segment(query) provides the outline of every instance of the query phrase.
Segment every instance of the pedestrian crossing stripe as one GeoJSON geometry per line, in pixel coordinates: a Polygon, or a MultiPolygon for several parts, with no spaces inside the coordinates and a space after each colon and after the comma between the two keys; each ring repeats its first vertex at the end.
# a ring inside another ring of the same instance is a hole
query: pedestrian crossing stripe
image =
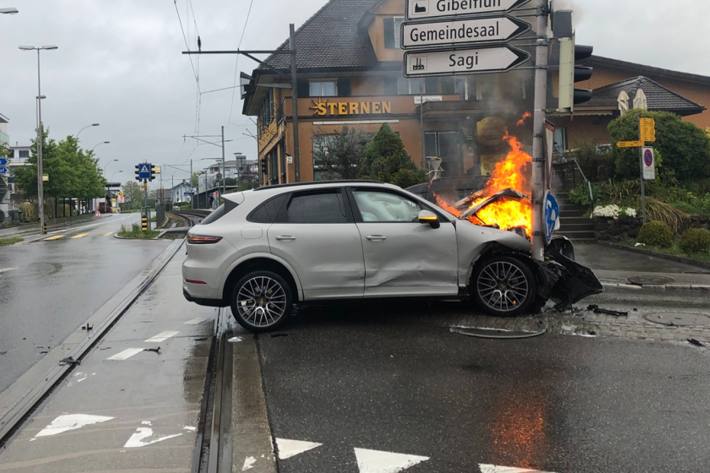
{"type": "Polygon", "coordinates": [[[61,239],[64,238],[64,235],[54,235],[56,236],[49,237],[44,240],[45,241],[56,241],[61,239]]]}
{"type": "Polygon", "coordinates": [[[89,235],[89,233],[82,233],[75,235],[70,238],[74,240],[83,238],[89,235]]]}
{"type": "Polygon", "coordinates": [[[429,457],[404,454],[382,451],[355,448],[354,450],[357,461],[358,468],[360,473],[398,473],[410,468],[418,464],[429,460],[429,457]]]}

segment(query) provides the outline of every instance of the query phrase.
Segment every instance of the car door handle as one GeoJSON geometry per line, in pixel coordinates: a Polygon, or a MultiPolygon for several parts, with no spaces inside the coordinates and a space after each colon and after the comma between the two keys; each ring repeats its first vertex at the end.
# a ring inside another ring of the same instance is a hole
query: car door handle
{"type": "Polygon", "coordinates": [[[387,240],[387,236],[381,235],[369,235],[365,237],[367,238],[366,239],[370,241],[377,242],[385,241],[387,240]]]}
{"type": "Polygon", "coordinates": [[[296,237],[289,235],[280,235],[276,237],[277,242],[278,241],[295,241],[296,239],[296,237]]]}

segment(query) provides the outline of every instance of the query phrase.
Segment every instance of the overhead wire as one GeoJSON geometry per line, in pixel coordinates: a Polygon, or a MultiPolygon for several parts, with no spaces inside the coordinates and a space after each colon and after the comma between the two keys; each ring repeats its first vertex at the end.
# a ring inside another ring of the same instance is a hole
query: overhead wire
{"type": "MultiPolygon", "coordinates": [[[[240,56],[238,53],[235,58],[234,70],[233,77],[233,84],[232,97],[230,103],[230,109],[228,118],[227,123],[231,124],[232,120],[236,95],[236,87],[238,82],[239,68],[239,62],[240,56]]],[[[247,29],[254,4],[254,0],[250,0],[250,3],[242,30],[238,44],[237,49],[241,49],[247,29]]]]}

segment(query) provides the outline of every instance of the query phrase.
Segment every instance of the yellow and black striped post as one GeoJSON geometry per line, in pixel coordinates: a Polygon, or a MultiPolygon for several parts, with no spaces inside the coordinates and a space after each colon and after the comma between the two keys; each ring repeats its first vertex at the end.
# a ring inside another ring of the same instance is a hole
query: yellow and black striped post
{"type": "Polygon", "coordinates": [[[144,214],[142,217],[142,231],[144,232],[148,232],[150,229],[150,223],[147,214],[144,214]]]}

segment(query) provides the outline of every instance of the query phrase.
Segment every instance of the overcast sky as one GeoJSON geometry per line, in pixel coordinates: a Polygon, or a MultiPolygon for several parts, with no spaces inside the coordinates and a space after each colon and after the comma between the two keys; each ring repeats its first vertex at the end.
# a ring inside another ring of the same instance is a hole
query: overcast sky
{"type": "MultiPolygon", "coordinates": [[[[132,178],[133,164],[146,160],[167,165],[188,165],[191,157],[197,170],[208,165],[207,159],[220,157],[220,148],[183,141],[183,134],[218,134],[221,124],[226,126],[228,158],[235,152],[244,152],[251,159],[256,157],[256,140],[243,134],[256,132],[251,120],[242,116],[238,90],[232,107],[232,91],[202,94],[199,123],[197,117],[195,74],[187,57],[180,54],[185,47],[174,0],[0,0],[0,7],[18,7],[20,15],[0,15],[0,112],[10,118],[10,143],[28,144],[35,129],[36,55],[18,50],[17,45],[57,45],[61,49],[42,53],[42,79],[44,100],[44,121],[54,139],[74,134],[85,125],[100,121],[101,127],[88,129],[80,135],[85,149],[108,139],[112,144],[97,147],[97,155],[105,163],[118,158],[119,162],[105,166],[108,179],[124,181],[132,178]]],[[[578,43],[594,45],[598,55],[682,71],[710,75],[710,36],[705,32],[708,15],[695,0],[576,0],[578,43]]],[[[244,31],[249,0],[176,0],[190,47],[195,48],[197,30],[201,36],[204,49],[235,48],[244,32],[243,48],[273,49],[286,39],[290,21],[299,26],[327,0],[256,0],[244,31]]],[[[200,76],[200,90],[205,91],[233,86],[235,58],[230,56],[208,56],[194,61],[200,76]]],[[[164,178],[186,179],[190,173],[164,166],[164,178]]],[[[249,74],[256,64],[241,57],[238,67],[249,74]]]]}

